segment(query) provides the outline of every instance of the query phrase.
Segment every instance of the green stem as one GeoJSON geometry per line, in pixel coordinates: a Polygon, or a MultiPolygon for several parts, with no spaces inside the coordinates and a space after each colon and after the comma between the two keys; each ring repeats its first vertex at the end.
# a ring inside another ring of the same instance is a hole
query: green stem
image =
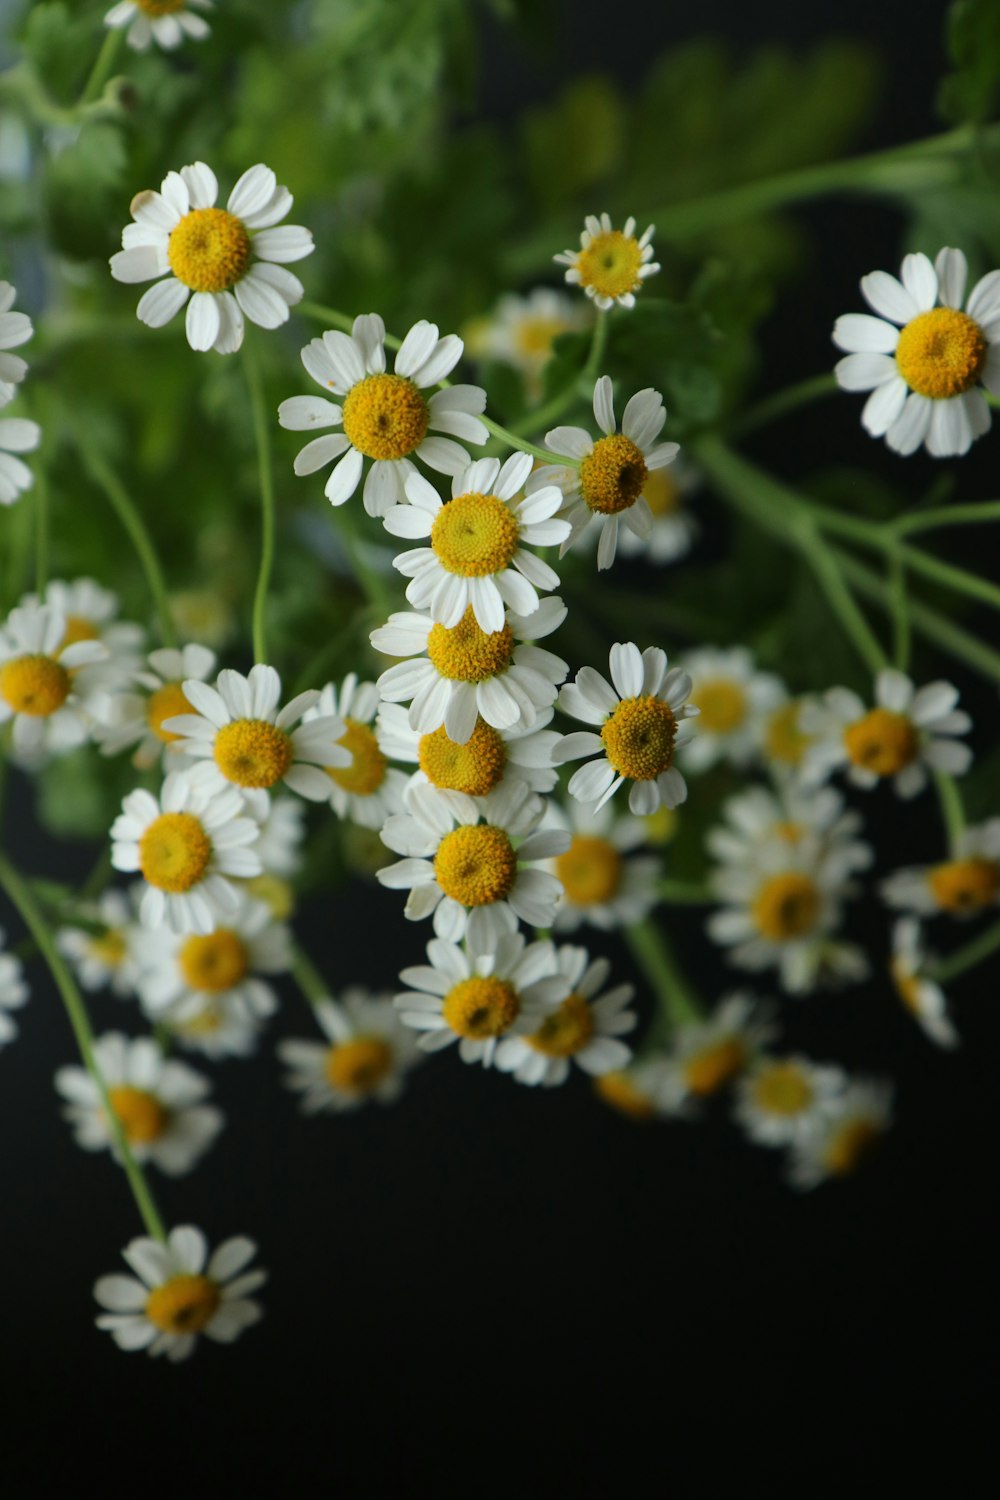
{"type": "Polygon", "coordinates": [[[836,393],[839,388],[835,377],[830,373],[809,378],[764,398],[735,421],[731,429],[732,436],[741,438],[815,401],[823,399],[836,393]]]}
{"type": "Polygon", "coordinates": [[[0,884],[22,917],[47,965],[63,1001],[82,1059],[98,1090],[104,1115],[140,1215],[149,1234],[161,1242],[166,1240],[166,1232],[145,1176],[135,1159],[120,1121],[114,1110],[94,1053],[94,1036],[82,996],[64,960],[58,951],[28,884],[0,853],[0,884]]]}
{"type": "Polygon", "coordinates": [[[261,555],[253,603],[252,626],[254,661],[260,665],[268,662],[265,616],[275,548],[275,501],[270,449],[270,439],[260,371],[252,341],[248,339],[243,343],[244,365],[249,392],[258,468],[261,506],[261,555]]]}
{"type": "Polygon", "coordinates": [[[98,98],[112,72],[124,35],[125,28],[109,28],[79,99],[78,108],[88,104],[98,98]]]}
{"type": "Polygon", "coordinates": [[[905,568],[899,548],[893,548],[889,553],[889,576],[888,585],[892,611],[893,629],[893,659],[895,667],[903,673],[908,672],[911,646],[911,636],[905,568]]]}
{"type": "Polygon", "coordinates": [[[660,881],[657,886],[657,894],[661,902],[671,905],[705,905],[712,904],[715,898],[707,886],[694,882],[668,878],[660,881]]]}
{"type": "Polygon", "coordinates": [[[1000,920],[979,934],[951,955],[928,966],[928,976],[944,985],[982,962],[1000,947],[1000,920]]]}
{"type": "Polygon", "coordinates": [[[301,946],[296,944],[293,952],[292,975],[306,999],[314,1006],[332,998],[331,988],[301,946]]]}
{"type": "Polygon", "coordinates": [[[680,969],[665,934],[660,926],[649,919],[626,929],[624,934],[629,947],[655,993],[665,1019],[671,1027],[698,1021],[703,1018],[703,1009],[680,969]]]}
{"type": "Polygon", "coordinates": [[[934,557],[923,551],[903,544],[899,548],[900,556],[912,570],[939,583],[949,589],[986,604],[996,610],[1000,610],[1000,587],[972,573],[934,557]]]}
{"type": "Polygon", "coordinates": [[[934,773],[934,778],[951,854],[955,858],[960,840],[965,830],[966,822],[962,797],[956,781],[952,776],[940,771],[934,773]]]}
{"type": "Polygon", "coordinates": [[[987,501],[934,508],[901,516],[888,523],[892,530],[900,534],[909,534],[925,530],[971,524],[983,524],[1000,520],[1000,501],[987,501]]]}
{"type": "Polygon", "coordinates": [[[482,414],[479,418],[491,433],[510,447],[524,452],[546,463],[575,468],[579,468],[580,460],[554,453],[550,450],[536,445],[523,438],[516,433],[501,426],[482,414]]]}
{"type": "Polygon", "coordinates": [[[519,435],[525,432],[544,432],[578,398],[592,401],[592,389],[606,346],[609,323],[609,310],[598,309],[594,324],[591,344],[586,362],[580,373],[563,389],[542,406],[526,414],[511,430],[519,435]]]}
{"type": "MultiPolygon", "coordinates": [[[[343,312],[308,300],[297,303],[296,311],[311,319],[350,334],[353,328],[354,319],[343,312]]],[[[386,334],[385,342],[388,346],[398,348],[400,341],[386,334]]]]}

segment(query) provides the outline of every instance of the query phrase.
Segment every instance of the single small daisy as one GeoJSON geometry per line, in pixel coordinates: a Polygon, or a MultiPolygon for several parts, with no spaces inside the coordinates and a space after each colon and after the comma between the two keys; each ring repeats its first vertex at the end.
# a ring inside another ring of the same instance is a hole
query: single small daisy
{"type": "Polygon", "coordinates": [[[757,753],[766,731],[767,718],[785,699],[785,688],[777,676],[756,669],[752,654],[743,647],[720,649],[708,647],[689,653],[682,663],[693,682],[690,699],[699,711],[697,736],[684,748],[683,761],[686,771],[705,771],[722,760],[739,767],[747,765],[757,753]]]}
{"type": "Polygon", "coordinates": [[[407,1075],[420,1057],[412,1032],[404,1026],[389,996],[373,996],[362,988],[349,988],[343,992],[339,1002],[329,998],[314,1005],[316,1021],[328,1040],[324,1043],[295,1039],[280,1042],[277,1055],[292,1071],[285,1081],[287,1087],[302,1094],[301,1108],[304,1113],[350,1110],[372,1100],[388,1105],[400,1096],[407,1075]]]}
{"type": "Polygon", "coordinates": [[[549,597],[528,617],[509,612],[503,630],[486,634],[476,622],[470,607],[455,628],[444,627],[425,614],[395,613],[369,637],[374,649],[390,656],[418,658],[397,663],[383,672],[376,683],[381,697],[388,702],[409,702],[410,726],[425,735],[443,726],[450,740],[463,745],[469,741],[479,718],[498,730],[536,727],[539,711],[551,708],[569,667],[562,659],[532,643],[558,629],[568,612],[561,598],[549,597]]]}
{"type": "Polygon", "coordinates": [[[674,764],[675,751],[687,739],[691,728],[683,721],[699,712],[688,701],[692,681],[681,668],[668,669],[668,655],[660,648],[647,648],[642,654],[634,643],[617,643],[611,647],[609,662],[612,685],[592,667],[581,668],[574,681],[561,688],[558,706],[568,715],[600,728],[600,732],[576,732],[565,736],[552,754],[556,765],[599,754],[600,758],[575,771],[569,783],[569,793],[582,802],[603,806],[626,780],[631,780],[628,809],[637,816],[650,815],[662,804],[672,809],[684,801],[688,791],[683,777],[674,764]]]}
{"type": "Polygon", "coordinates": [[[376,872],[378,881],[387,888],[409,890],[404,915],[414,921],[433,914],[437,936],[458,942],[465,934],[480,944],[514,929],[519,919],[532,926],[548,929],[554,917],[560,888],[555,876],[529,866],[563,851],[569,844],[569,834],[557,829],[539,829],[545,803],[522,782],[509,782],[475,802],[469,798],[463,815],[430,786],[413,786],[407,796],[408,812],[388,819],[381,840],[403,859],[376,872]]]}
{"type": "Polygon", "coordinates": [[[150,768],[161,758],[165,769],[178,768],[177,749],[183,737],[164,727],[166,720],[192,711],[193,706],[184,694],[183,680],[205,681],[215,670],[216,654],[203,645],[189,644],[180,649],[163,647],[148,654],[145,665],[133,673],[133,683],[142,692],[128,691],[112,694],[103,710],[94,734],[104,755],[113,755],[134,745],[133,764],[142,769],[150,768]]]}
{"type": "Polygon", "coordinates": [[[152,1019],[183,1029],[184,1022],[203,1013],[206,1002],[228,1000],[234,1009],[258,1020],[271,1015],[278,1005],[274,986],[261,976],[275,976],[289,971],[292,963],[291,934],[286,924],[275,920],[266,904],[242,897],[232,915],[205,933],[178,934],[165,927],[146,935],[137,987],[145,1010],[152,1019]]]}
{"type": "Polygon", "coordinates": [[[709,853],[723,865],[752,866],[760,858],[765,865],[773,862],[774,849],[808,846],[809,858],[832,854],[842,876],[870,868],[874,855],[870,845],[856,837],[864,826],[857,811],[846,811],[843,795],[832,787],[807,789],[793,781],[783,782],[775,792],[756,785],[726,800],[722,809],[724,822],[708,831],[705,841],[709,853]]]}
{"type": "Polygon", "coordinates": [[[522,375],[529,398],[536,401],[542,394],[542,372],[551,357],[555,339],[566,333],[584,331],[590,324],[589,308],[572,296],[548,287],[539,287],[522,296],[509,293],[500,298],[492,315],[478,320],[464,331],[466,351],[473,359],[486,361],[493,360],[512,366],[522,375]]]}
{"type": "Polygon", "coordinates": [[[87,697],[96,685],[91,668],[107,659],[107,648],[97,640],[67,640],[67,621],[57,610],[30,602],[12,610],[0,631],[0,725],[11,721],[14,752],[31,763],[47,752],[60,753],[76,748],[87,740],[93,722],[87,697]]]}
{"type": "Polygon", "coordinates": [[[506,606],[523,616],[530,616],[540,605],[538,590],[549,591],[560,586],[557,573],[529,548],[563,543],[570,533],[569,522],[555,518],[563,503],[563,492],[553,484],[517,498],[534,464],[528,454],[514,453],[503,465],[495,458],[477,460],[452,478],[452,498],[446,505],[434,489],[418,472],[410,475],[404,487],[409,504],[391,507],[383,517],[384,528],[396,537],[428,538],[431,544],[396,556],[392,566],[410,579],[405,596],[416,609],[428,611],[435,623],[455,627],[470,606],[477,624],[488,634],[504,629],[506,606]]]}
{"type": "Polygon", "coordinates": [[[649,841],[645,821],[626,815],[616,818],[610,803],[596,809],[574,801],[564,808],[551,801],[546,810],[546,825],[567,829],[572,838],[568,849],[551,861],[548,867],[560,882],[562,892],[553,925],[555,931],[572,931],[584,923],[605,931],[631,926],[644,920],[658,902],[657,885],[663,868],[659,857],[634,853],[649,841]]]}
{"type": "Polygon", "coordinates": [[[15,388],[23,379],[29,367],[21,357],[7,352],[26,343],[33,335],[33,323],[25,313],[11,311],[16,295],[16,288],[7,281],[0,280],[0,407],[6,406],[15,394],[15,388]]]}
{"type": "Polygon", "coordinates": [[[113,867],[128,874],[140,872],[146,884],[138,911],[144,927],[157,928],[165,923],[178,933],[211,933],[218,922],[234,917],[240,901],[233,879],[259,875],[262,866],[253,846],[259,836],[259,825],[245,814],[243,799],[234,788],[219,792],[195,784],[189,775],[175,772],[166,777],[159,798],[140,788],[127,795],[111,830],[113,867]]]}
{"type": "Polygon", "coordinates": [[[664,1054],[650,1054],[633,1060],[626,1068],[612,1070],[596,1077],[593,1081],[595,1095],[618,1113],[633,1121],[646,1122],[671,1111],[660,1107],[661,1094],[666,1087],[668,1100],[672,1098],[674,1091],[672,1084],[673,1070],[669,1060],[664,1054]]]}
{"type": "Polygon", "coordinates": [[[278,1009],[277,996],[269,989],[254,992],[254,1003],[266,1001],[266,1008],[260,1010],[252,1009],[244,991],[194,995],[157,1018],[181,1046],[212,1060],[234,1057],[249,1057],[256,1052],[265,1021],[278,1009]]]}
{"type": "Polygon", "coordinates": [[[890,1126],[892,1093],[891,1084],[880,1080],[852,1079],[841,1092],[836,1104],[817,1118],[815,1129],[792,1144],[788,1170],[789,1180],[793,1186],[804,1190],[816,1187],[824,1180],[852,1175],[871,1155],[890,1126]]]}
{"type": "Polygon", "coordinates": [[[968,264],[962,250],[945,247],[933,263],[922,252],[904,257],[900,280],[884,271],[875,271],[861,279],[862,294],[877,316],[850,313],[837,319],[832,340],[848,355],[835,366],[836,381],[846,390],[871,392],[862,414],[862,424],[873,437],[884,437],[890,449],[907,456],[923,445],[935,457],[961,456],[991,427],[990,411],[983,390],[1000,395],[1000,273],[992,270],[975,284],[962,309],[968,264]]]}
{"type": "Polygon", "coordinates": [[[49,582],[41,599],[32,594],[25,596],[23,604],[29,606],[43,604],[61,615],[65,621],[66,631],[62,647],[83,640],[100,642],[106,649],[107,654],[99,669],[92,669],[90,675],[95,684],[99,681],[103,691],[112,691],[125,684],[138,668],[145,640],[145,629],[139,623],[119,620],[120,600],[115,594],[88,577],[69,582],[54,580],[49,582]]]}
{"type": "Polygon", "coordinates": [[[982,824],[964,829],[957,841],[951,858],[936,864],[903,868],[890,875],[880,886],[880,892],[890,906],[911,911],[921,916],[944,914],[962,918],[972,917],[1000,903],[1000,818],[993,818],[982,824]]]}
{"type": "Polygon", "coordinates": [[[631,1060],[631,1048],[618,1038],[635,1028],[637,1014],[627,1008],[634,995],[634,987],[626,982],[600,995],[610,973],[611,963],[603,957],[591,962],[586,949],[565,944],[555,951],[558,970],[572,986],[570,993],[542,1021],[536,1030],[502,1037],[496,1050],[495,1065],[500,1071],[511,1072],[517,1081],[530,1085],[559,1086],[569,1077],[571,1060],[593,1077],[625,1068],[631,1060]]]}
{"type": "Polygon", "coordinates": [[[405,1024],[422,1033],[417,1045],[432,1053],[458,1041],[461,1061],[492,1066],[501,1037],[535,1032],[571,991],[571,982],[558,968],[554,947],[548,940],[528,943],[520,932],[505,932],[498,936],[470,933],[464,947],[437,937],[427,944],[428,965],[405,968],[399,977],[409,988],[393,1000],[405,1024]]]}
{"type": "Polygon", "coordinates": [[[135,222],[122,232],[122,250],[110,258],[112,276],[124,283],[157,282],[140,299],[136,314],[148,327],[162,327],[186,304],[186,336],[192,349],[230,354],[242,347],[245,317],[262,328],[273,329],[288,321],[290,309],[303,297],[303,285],[279,263],[296,261],[310,254],[314,248],[311,233],[303,227],[279,224],[292,207],[292,196],[266,165],[256,164],[241,176],[230,195],[226,209],[215,207],[219,189],[215,175],[204,162],[197,162],[165,177],[159,193],[147,189],[134,197],[129,209],[135,222]]]}
{"type": "Polygon", "coordinates": [[[892,980],[901,1001],[929,1038],[942,1048],[953,1049],[959,1045],[960,1037],[949,1015],[945,993],[939,984],[928,977],[924,971],[927,960],[922,941],[919,922],[914,917],[903,917],[894,924],[892,939],[892,954],[889,967],[892,980]]]}
{"type": "Polygon", "coordinates": [[[151,1356],[164,1355],[173,1362],[185,1359],[194,1351],[199,1333],[219,1343],[230,1343],[262,1316],[260,1305],[250,1296],[267,1280],[264,1270],[245,1270],[258,1249],[253,1241],[241,1236],[228,1239],[209,1257],[205,1235],[194,1226],[184,1225],[171,1230],[165,1243],[146,1237],[136,1238],[121,1252],[135,1277],[114,1274],[99,1278],[94,1287],[95,1300],[107,1311],[95,1319],[98,1327],[109,1332],[120,1349],[131,1351],[146,1349],[151,1356]]]}
{"type": "Polygon", "coordinates": [[[350,756],[349,761],[323,768],[328,779],[327,799],[338,816],[370,829],[380,830],[388,817],[403,810],[403,796],[408,780],[407,775],[389,766],[389,756],[382,744],[379,731],[373,726],[380,702],[379,690],[373,682],[359,682],[356,674],[349,673],[339,689],[332,683],[323,688],[317,703],[303,715],[303,726],[324,717],[338,719],[346,726],[337,743],[350,756]]]}
{"type": "Polygon", "coordinates": [[[605,310],[616,304],[624,309],[635,306],[635,295],[646,279],[660,270],[660,265],[652,260],[654,225],[649,225],[639,239],[635,237],[636,220],[629,216],[621,230],[614,229],[609,215],[603,212],[599,217],[587,214],[580,238],[580,249],[561,252],[553,258],[567,267],[564,280],[570,285],[578,285],[599,309],[605,310]]]}
{"type": "Polygon", "coordinates": [[[801,772],[805,785],[818,785],[835,769],[846,765],[849,782],[864,789],[874,788],[882,778],[893,778],[897,794],[905,799],[917,795],[927,784],[928,770],[963,775],[972,761],[971,748],[955,739],[971,729],[971,720],[965,712],[957,709],[958,689],[945,681],[936,681],[918,690],[902,672],[888,667],[879,672],[875,681],[875,707],[869,710],[857,694],[843,687],[829,689],[819,702],[808,705],[800,717],[803,728],[814,737],[803,758],[801,772]]]}
{"type": "Polygon", "coordinates": [[[116,996],[124,998],[135,994],[139,967],[138,955],[142,945],[137,919],[139,897],[142,887],[136,884],[127,891],[108,887],[93,906],[80,905],[76,909],[79,916],[89,919],[86,927],[67,926],[56,931],[56,941],[60,952],[69,959],[82,986],[90,992],[108,987],[116,996]]]}
{"type": "Polygon", "coordinates": [[[847,1082],[847,1075],[838,1067],[817,1065],[806,1057],[765,1055],[741,1078],[737,1086],[734,1116],[743,1127],[750,1139],[763,1146],[782,1147],[808,1136],[831,1108],[835,1108],[847,1082]]]}
{"type": "Polygon", "coordinates": [[[29,997],[29,988],[23,977],[21,961],[13,954],[3,950],[7,935],[0,927],[0,1048],[12,1041],[17,1036],[17,1027],[9,1012],[22,1007],[29,997]]]}
{"type": "Polygon", "coordinates": [[[723,998],[708,1020],[688,1023],[677,1028],[656,1091],[656,1111],[669,1115],[691,1116],[707,1098],[719,1095],[755,1063],[776,1034],[770,1006],[748,992],[736,992],[723,998]]]}
{"type": "Polygon", "coordinates": [[[363,491],[365,510],[374,518],[405,502],[405,482],[415,471],[415,457],[437,472],[453,475],[468,467],[469,455],[462,443],[484,444],[489,433],[478,417],[485,409],[486,393],[481,387],[464,384],[448,385],[428,396],[423,393],[443,382],[462,358],[463,341],[454,334],[440,338],[437,326],[422,319],[410,329],[396,354],[393,373],[386,371],[385,327],[380,315],[369,314],[356,317],[351,334],[330,330],[302,349],[302,363],[320,388],[343,398],[342,405],[314,396],[291,397],[278,408],[280,426],[296,432],[336,427],[343,430],[313,439],[296,455],[294,473],[308,476],[336,460],[324,494],[335,507],[346,502],[357,490],[366,458],[371,461],[363,491]]]}
{"type": "MultiPolygon", "coordinates": [[[[110,1103],[135,1160],[155,1166],[170,1177],[190,1173],[221,1130],[225,1118],[220,1110],[203,1102],[211,1091],[209,1081],[182,1063],[165,1058],[155,1040],[146,1037],[134,1038],[113,1031],[95,1039],[94,1060],[106,1087],[110,1103]]],[[[93,1076],[85,1068],[70,1065],[55,1072],[55,1087],[68,1103],[62,1114],[73,1128],[77,1143],[87,1151],[110,1149],[117,1156],[101,1093],[93,1076]]]]}
{"type": "Polygon", "coordinates": [[[212,9],[212,0],[120,0],[105,14],[104,23],[110,29],[128,28],[126,38],[128,45],[136,51],[145,51],[154,43],[165,50],[175,50],[186,38],[201,40],[209,35],[211,29],[198,11],[212,9]]]}
{"type": "Polygon", "coordinates": [[[647,538],[643,538],[627,526],[619,531],[618,546],[623,556],[641,558],[646,562],[659,566],[678,561],[688,554],[699,533],[698,522],[684,503],[700,488],[701,474],[680,456],[668,466],[649,472],[643,487],[643,497],[652,515],[652,528],[647,538]]]}

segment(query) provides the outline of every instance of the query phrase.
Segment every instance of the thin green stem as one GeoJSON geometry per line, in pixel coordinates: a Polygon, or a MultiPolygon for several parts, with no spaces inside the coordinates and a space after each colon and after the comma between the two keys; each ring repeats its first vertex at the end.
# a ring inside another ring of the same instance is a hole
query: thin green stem
{"type": "Polygon", "coordinates": [[[955,856],[966,825],[964,807],[960,790],[955,779],[946,773],[938,771],[933,774],[951,854],[955,856]]]}
{"type": "Polygon", "coordinates": [[[301,946],[296,944],[293,954],[292,975],[303,994],[312,1006],[332,998],[332,991],[317,968],[301,946]]]}
{"type": "Polygon", "coordinates": [[[903,515],[888,523],[891,529],[901,535],[940,528],[988,523],[1000,520],[1000,501],[985,501],[980,503],[971,503],[940,507],[903,515]]]}
{"type": "Polygon", "coordinates": [[[580,461],[564,455],[560,455],[532,443],[516,433],[501,426],[482,414],[479,418],[491,433],[510,447],[524,452],[546,463],[569,467],[578,468],[580,461]]]}
{"type": "Polygon", "coordinates": [[[928,976],[942,984],[949,982],[978,965],[1000,948],[1000,920],[980,933],[951,955],[928,966],[928,976]]]}
{"type": "Polygon", "coordinates": [[[807,405],[835,394],[839,388],[835,377],[831,374],[824,374],[806,379],[762,399],[734,422],[731,431],[732,437],[741,438],[807,405]]]}
{"type": "Polygon", "coordinates": [[[995,610],[1000,610],[1000,587],[966,570],[938,559],[921,550],[904,545],[899,546],[900,555],[912,570],[939,583],[949,589],[986,604],[995,610]]]}
{"type": "Polygon", "coordinates": [[[124,35],[124,28],[114,28],[108,30],[88,78],[79,99],[79,107],[89,104],[99,97],[112,72],[124,35]]]}
{"type": "Polygon", "coordinates": [[[661,926],[649,919],[625,929],[625,937],[633,956],[648,980],[656,996],[664,1018],[671,1027],[702,1020],[704,1011],[694,991],[688,983],[678,965],[668,940],[661,926]]]}
{"type": "Polygon", "coordinates": [[[903,673],[908,672],[911,646],[911,635],[905,567],[899,548],[892,548],[889,553],[889,573],[888,586],[892,610],[893,630],[893,659],[895,667],[903,673]]]}
{"type": "Polygon", "coordinates": [[[254,659],[257,664],[266,664],[268,660],[266,638],[266,610],[275,550],[275,504],[269,430],[260,371],[252,340],[246,339],[243,346],[244,366],[249,392],[258,468],[261,506],[261,554],[252,612],[252,628],[254,659]]]}
{"type": "Polygon", "coordinates": [[[803,527],[800,544],[826,595],[827,600],[862,659],[874,676],[889,664],[886,654],[858,605],[846,581],[834,551],[827,546],[818,532],[803,527]]]}
{"type": "MultiPolygon", "coordinates": [[[[353,329],[354,319],[343,312],[308,300],[297,303],[296,311],[313,320],[348,333],[353,329]]],[[[387,334],[384,341],[388,346],[398,348],[400,341],[387,334]]]]}
{"type": "Polygon", "coordinates": [[[510,429],[517,434],[543,432],[578,399],[592,400],[592,389],[606,346],[610,315],[608,310],[598,309],[594,323],[591,344],[586,362],[580,373],[561,391],[540,407],[528,413],[510,429]]]}

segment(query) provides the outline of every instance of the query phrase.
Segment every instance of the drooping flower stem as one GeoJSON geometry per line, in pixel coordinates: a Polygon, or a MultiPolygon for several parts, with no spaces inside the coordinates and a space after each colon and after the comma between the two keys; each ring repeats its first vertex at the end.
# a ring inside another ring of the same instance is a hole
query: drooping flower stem
{"type": "Polygon", "coordinates": [[[652,920],[648,919],[625,929],[624,935],[634,958],[650,983],[665,1021],[671,1028],[703,1019],[704,1010],[682,972],[662,927],[652,920]]]}
{"type": "Polygon", "coordinates": [[[124,37],[124,28],[109,28],[79,99],[79,107],[86,106],[98,98],[111,74],[124,37]]]}
{"type": "Polygon", "coordinates": [[[293,952],[292,975],[305,998],[313,1006],[332,998],[332,991],[317,968],[301,946],[297,943],[293,952]]]}
{"type": "Polygon", "coordinates": [[[987,928],[951,955],[928,966],[928,976],[945,985],[978,965],[1000,948],[1000,920],[987,928]]]}
{"type": "Polygon", "coordinates": [[[259,366],[251,340],[246,339],[243,346],[244,367],[248,386],[257,458],[261,506],[261,553],[253,604],[252,627],[254,660],[258,664],[268,663],[265,616],[275,550],[275,502],[270,447],[270,438],[259,366]]]}
{"type": "Polygon", "coordinates": [[[952,858],[957,856],[959,842],[965,830],[966,822],[961,793],[954,777],[939,771],[933,774],[952,858]]]}

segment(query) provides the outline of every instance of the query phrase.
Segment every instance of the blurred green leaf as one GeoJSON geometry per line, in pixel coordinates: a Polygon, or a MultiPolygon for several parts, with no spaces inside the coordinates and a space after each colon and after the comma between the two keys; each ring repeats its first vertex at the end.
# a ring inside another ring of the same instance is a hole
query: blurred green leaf
{"type": "Polygon", "coordinates": [[[995,118],[1000,104],[1000,7],[995,0],[954,0],[948,11],[946,34],[949,57],[955,70],[942,81],[938,101],[939,109],[944,118],[955,123],[969,122],[982,123],[995,118]]]}

